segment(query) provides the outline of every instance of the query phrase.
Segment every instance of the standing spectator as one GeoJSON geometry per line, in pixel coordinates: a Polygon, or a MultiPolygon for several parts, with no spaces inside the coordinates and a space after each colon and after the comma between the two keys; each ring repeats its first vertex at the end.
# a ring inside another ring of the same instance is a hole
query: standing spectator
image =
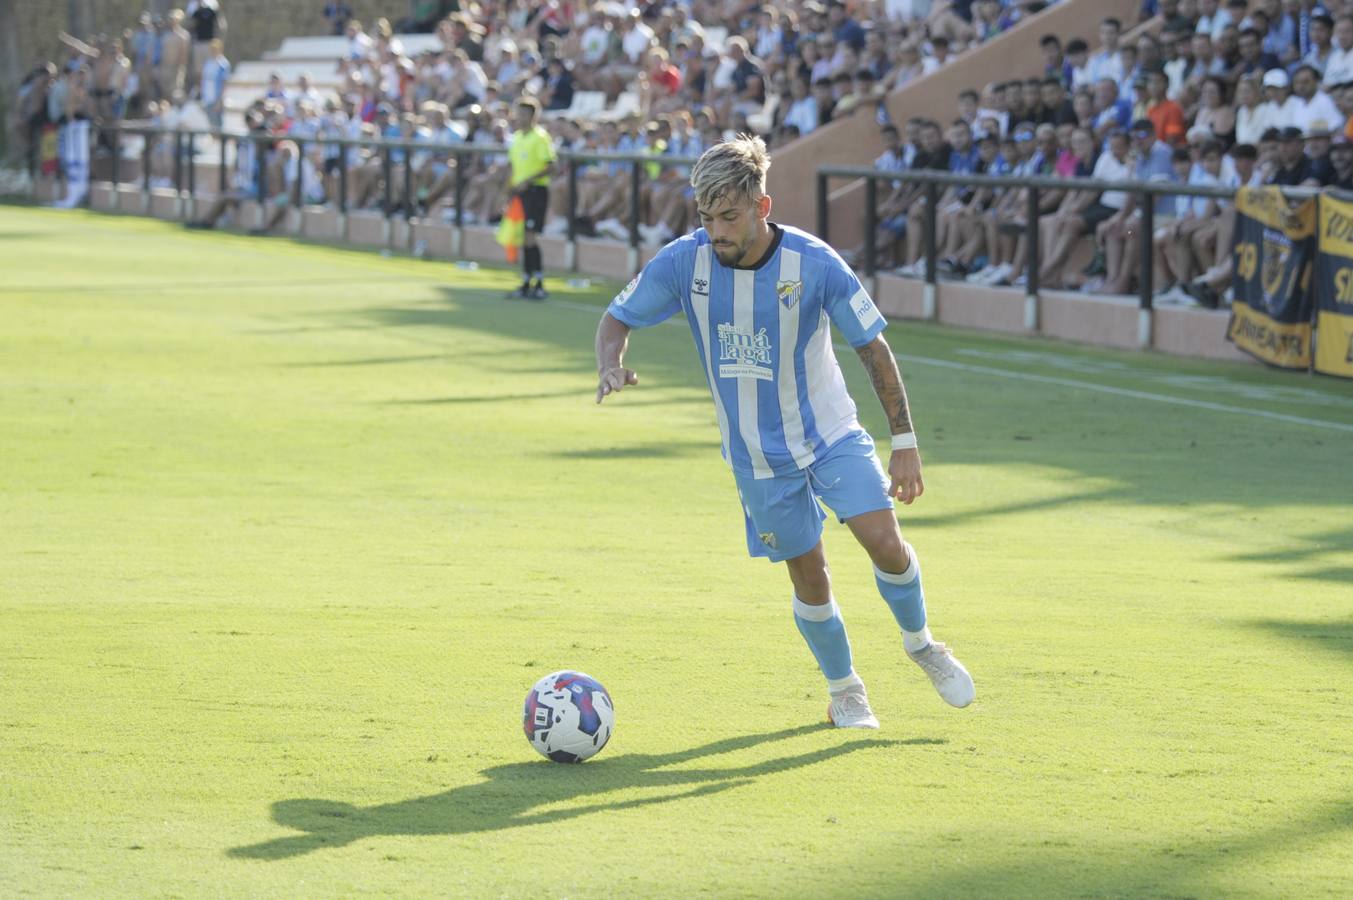
{"type": "Polygon", "coordinates": [[[373,45],[372,39],[364,30],[363,24],[357,20],[350,20],[345,29],[348,42],[347,58],[354,61],[365,60],[370,53],[373,45]]]}
{"type": "Polygon", "coordinates": [[[189,71],[195,76],[206,71],[205,64],[211,54],[211,42],[215,40],[224,40],[227,29],[227,22],[220,10],[219,0],[189,0],[184,10],[189,32],[192,38],[192,54],[189,64],[189,71]]]}
{"type": "Polygon", "coordinates": [[[135,92],[139,97],[142,105],[158,99],[155,64],[159,41],[150,12],[143,12],[139,17],[139,28],[131,37],[131,61],[137,87],[135,92]]]}
{"type": "Polygon", "coordinates": [[[1117,18],[1109,17],[1102,20],[1099,29],[1101,49],[1088,59],[1088,74],[1091,82],[1096,83],[1104,79],[1111,79],[1116,83],[1121,83],[1126,75],[1120,50],[1119,43],[1121,32],[1121,23],[1117,18]]]}
{"type": "Polygon", "coordinates": [[[222,127],[224,107],[224,89],[231,72],[231,63],[225,58],[223,41],[218,38],[208,44],[208,56],[202,67],[199,98],[213,128],[218,129],[222,127]]]}
{"type": "Polygon", "coordinates": [[[165,26],[159,35],[160,43],[160,59],[157,76],[158,87],[163,95],[171,97],[177,93],[186,91],[189,86],[189,71],[192,55],[192,36],[183,26],[184,12],[179,9],[172,9],[165,20],[165,26]]]}

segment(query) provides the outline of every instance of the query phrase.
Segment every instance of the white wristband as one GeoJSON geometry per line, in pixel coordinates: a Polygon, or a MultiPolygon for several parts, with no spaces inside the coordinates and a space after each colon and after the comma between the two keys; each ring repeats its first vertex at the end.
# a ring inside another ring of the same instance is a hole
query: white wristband
{"type": "Polygon", "coordinates": [[[914,432],[899,434],[893,434],[891,437],[891,449],[895,451],[907,449],[916,449],[918,445],[916,436],[914,432]]]}

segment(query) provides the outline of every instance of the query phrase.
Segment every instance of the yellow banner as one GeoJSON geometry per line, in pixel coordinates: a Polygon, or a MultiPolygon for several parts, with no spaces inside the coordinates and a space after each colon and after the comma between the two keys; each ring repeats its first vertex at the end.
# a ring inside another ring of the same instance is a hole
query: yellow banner
{"type": "Polygon", "coordinates": [[[1322,309],[1317,314],[1317,344],[1315,356],[1315,370],[1320,373],[1348,378],[1353,378],[1353,316],[1322,309]]]}
{"type": "Polygon", "coordinates": [[[1313,201],[1300,202],[1294,209],[1284,198],[1280,188],[1272,186],[1265,187],[1243,188],[1237,192],[1237,210],[1242,214],[1269,228],[1281,230],[1293,241],[1310,237],[1315,233],[1316,205],[1313,201]]]}
{"type": "Polygon", "coordinates": [[[1261,312],[1257,312],[1238,299],[1232,305],[1232,316],[1228,336],[1237,346],[1267,363],[1284,368],[1303,369],[1309,368],[1311,363],[1311,327],[1310,322],[1282,323],[1261,312]]]}
{"type": "Polygon", "coordinates": [[[1353,260],[1353,203],[1336,199],[1323,194],[1320,199],[1319,208],[1320,227],[1319,232],[1319,248],[1321,252],[1334,254],[1353,260]]]}

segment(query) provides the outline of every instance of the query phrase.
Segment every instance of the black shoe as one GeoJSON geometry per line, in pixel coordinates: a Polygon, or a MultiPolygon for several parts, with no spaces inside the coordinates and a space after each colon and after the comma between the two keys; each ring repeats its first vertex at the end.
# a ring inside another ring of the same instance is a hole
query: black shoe
{"type": "Polygon", "coordinates": [[[598,233],[592,218],[585,216],[579,216],[574,219],[574,227],[576,234],[585,237],[593,238],[598,237],[598,233]]]}
{"type": "Polygon", "coordinates": [[[548,293],[544,288],[542,283],[538,282],[529,289],[526,299],[537,301],[543,301],[548,299],[548,293]]]}
{"type": "Polygon", "coordinates": [[[505,295],[506,299],[531,299],[531,287],[529,282],[524,282],[521,286],[505,295]]]}

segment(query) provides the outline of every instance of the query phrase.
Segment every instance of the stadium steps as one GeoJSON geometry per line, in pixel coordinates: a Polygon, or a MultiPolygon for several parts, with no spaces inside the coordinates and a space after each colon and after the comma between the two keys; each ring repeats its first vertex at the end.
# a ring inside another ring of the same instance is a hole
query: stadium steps
{"type": "MultiPolygon", "coordinates": [[[[892,120],[900,125],[910,117],[923,116],[947,122],[956,116],[956,95],[965,88],[980,89],[990,81],[1037,76],[1042,73],[1039,39],[1050,32],[1066,40],[1080,35],[1093,45],[1097,44],[1098,22],[1111,15],[1127,22],[1136,20],[1140,0],[1064,0],[985,44],[964,53],[940,70],[916,79],[887,95],[886,106],[892,120]]],[[[775,152],[767,186],[775,200],[776,220],[811,229],[816,225],[815,171],[823,164],[868,165],[883,151],[872,110],[866,109],[827,125],[775,152]]],[[[843,184],[837,181],[830,195],[830,238],[836,247],[855,247],[863,242],[863,183],[843,184]]]]}

